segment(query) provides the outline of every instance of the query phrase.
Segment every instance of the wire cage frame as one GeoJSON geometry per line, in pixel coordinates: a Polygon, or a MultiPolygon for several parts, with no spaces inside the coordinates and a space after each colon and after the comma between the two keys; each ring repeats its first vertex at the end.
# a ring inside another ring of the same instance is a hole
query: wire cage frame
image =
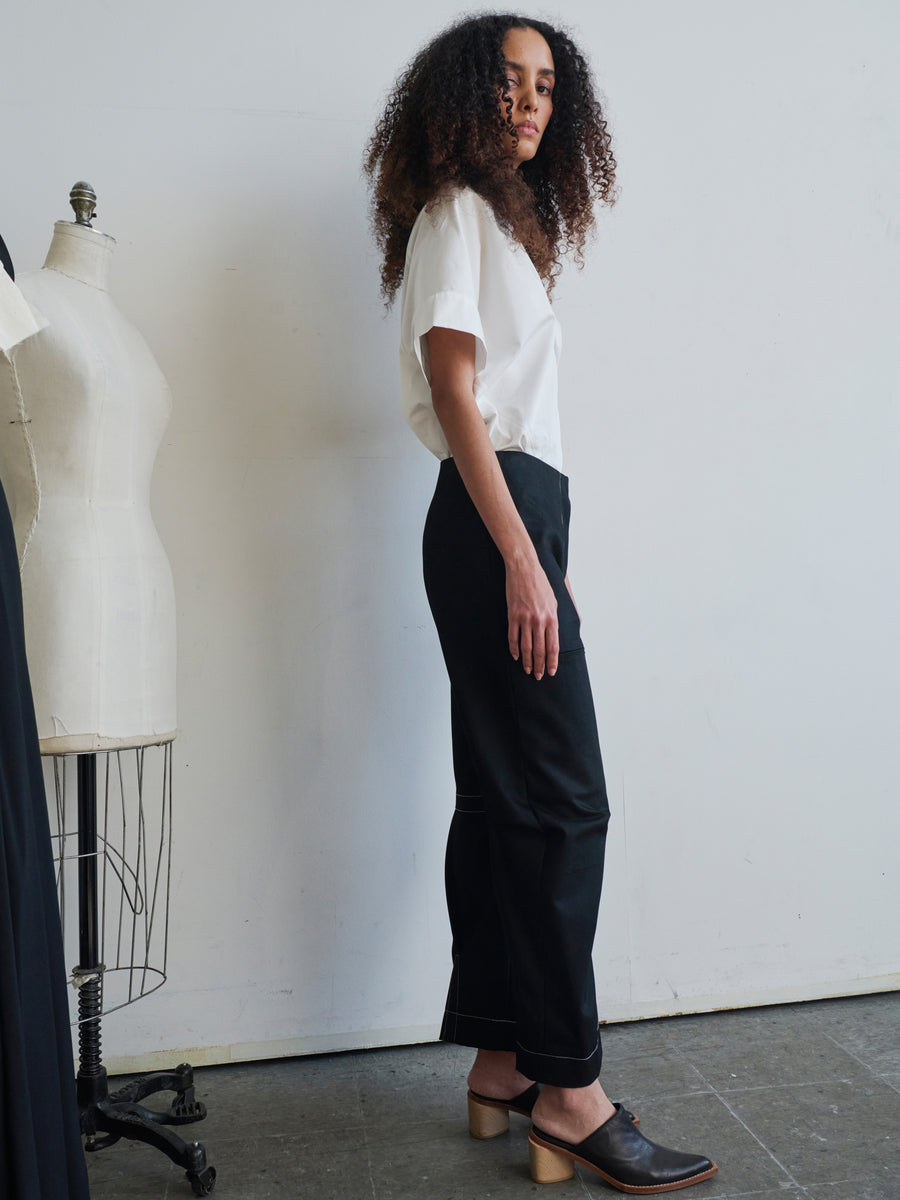
{"type": "Polygon", "coordinates": [[[74,992],[70,1002],[73,1026],[92,1018],[77,1015],[77,990],[100,975],[102,998],[101,1015],[115,1012],[158,990],[166,982],[172,859],[172,789],[173,743],[169,741],[138,748],[96,752],[97,850],[87,856],[79,852],[77,810],[77,754],[51,755],[52,782],[50,816],[59,903],[67,962],[77,963],[79,942],[78,871],[83,857],[96,859],[99,967],[84,969],[75,964],[69,976],[74,992]]]}

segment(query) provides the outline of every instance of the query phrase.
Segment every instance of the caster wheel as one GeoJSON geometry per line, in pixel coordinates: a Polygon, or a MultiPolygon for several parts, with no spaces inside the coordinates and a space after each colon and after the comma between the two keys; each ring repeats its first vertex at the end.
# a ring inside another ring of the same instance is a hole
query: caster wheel
{"type": "Polygon", "coordinates": [[[216,1179],[216,1172],[214,1167],[208,1167],[199,1173],[191,1172],[187,1172],[187,1177],[191,1184],[193,1191],[196,1196],[208,1196],[214,1191],[216,1179]]]}

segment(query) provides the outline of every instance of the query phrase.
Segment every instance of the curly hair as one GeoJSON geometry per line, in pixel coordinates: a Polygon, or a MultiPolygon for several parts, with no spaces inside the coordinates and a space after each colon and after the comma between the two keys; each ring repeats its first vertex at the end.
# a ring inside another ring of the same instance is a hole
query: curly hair
{"type": "Polygon", "coordinates": [[[563,254],[571,253],[579,264],[584,243],[594,224],[594,202],[614,203],[615,160],[607,127],[587,62],[567,34],[543,22],[510,14],[488,14],[460,19],[437,36],[416,55],[394,86],[365,153],[364,170],[372,185],[372,225],[382,256],[382,292],[390,305],[402,283],[407,243],[418,213],[454,185],[471,187],[490,205],[500,226],[526,249],[549,292],[559,271],[563,254]],[[510,171],[507,134],[516,138],[503,54],[504,37],[510,28],[537,30],[548,43],[555,62],[553,112],[535,157],[510,171]]]}

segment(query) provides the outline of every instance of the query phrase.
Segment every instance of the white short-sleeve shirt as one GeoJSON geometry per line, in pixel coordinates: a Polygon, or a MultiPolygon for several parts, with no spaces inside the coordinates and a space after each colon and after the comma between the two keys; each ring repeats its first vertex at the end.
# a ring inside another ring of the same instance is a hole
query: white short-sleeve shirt
{"type": "Polygon", "coordinates": [[[526,251],[501,230],[488,204],[471,189],[459,189],[418,214],[408,243],[401,303],[401,375],[405,417],[413,432],[441,460],[451,454],[432,405],[426,333],[435,326],[470,332],[476,339],[475,397],[495,450],[513,449],[527,452],[559,470],[562,465],[557,386],[561,333],[542,282],[526,251]]]}

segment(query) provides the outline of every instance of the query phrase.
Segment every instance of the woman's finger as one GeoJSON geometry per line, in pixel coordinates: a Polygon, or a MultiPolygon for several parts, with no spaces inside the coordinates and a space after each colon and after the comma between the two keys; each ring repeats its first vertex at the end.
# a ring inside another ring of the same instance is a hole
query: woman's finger
{"type": "Polygon", "coordinates": [[[531,626],[526,623],[521,627],[519,638],[522,665],[527,674],[531,674],[533,667],[533,643],[531,626]]]}
{"type": "Polygon", "coordinates": [[[554,676],[557,672],[559,660],[559,644],[558,621],[554,620],[551,627],[547,630],[546,637],[546,664],[547,672],[550,676],[554,676]]]}
{"type": "Polygon", "coordinates": [[[532,645],[533,671],[535,679],[539,680],[543,677],[546,666],[546,646],[547,630],[540,625],[535,628],[532,645]]]}
{"type": "Polygon", "coordinates": [[[520,629],[518,623],[510,620],[508,624],[508,645],[510,654],[515,661],[518,661],[520,652],[520,629]]]}

